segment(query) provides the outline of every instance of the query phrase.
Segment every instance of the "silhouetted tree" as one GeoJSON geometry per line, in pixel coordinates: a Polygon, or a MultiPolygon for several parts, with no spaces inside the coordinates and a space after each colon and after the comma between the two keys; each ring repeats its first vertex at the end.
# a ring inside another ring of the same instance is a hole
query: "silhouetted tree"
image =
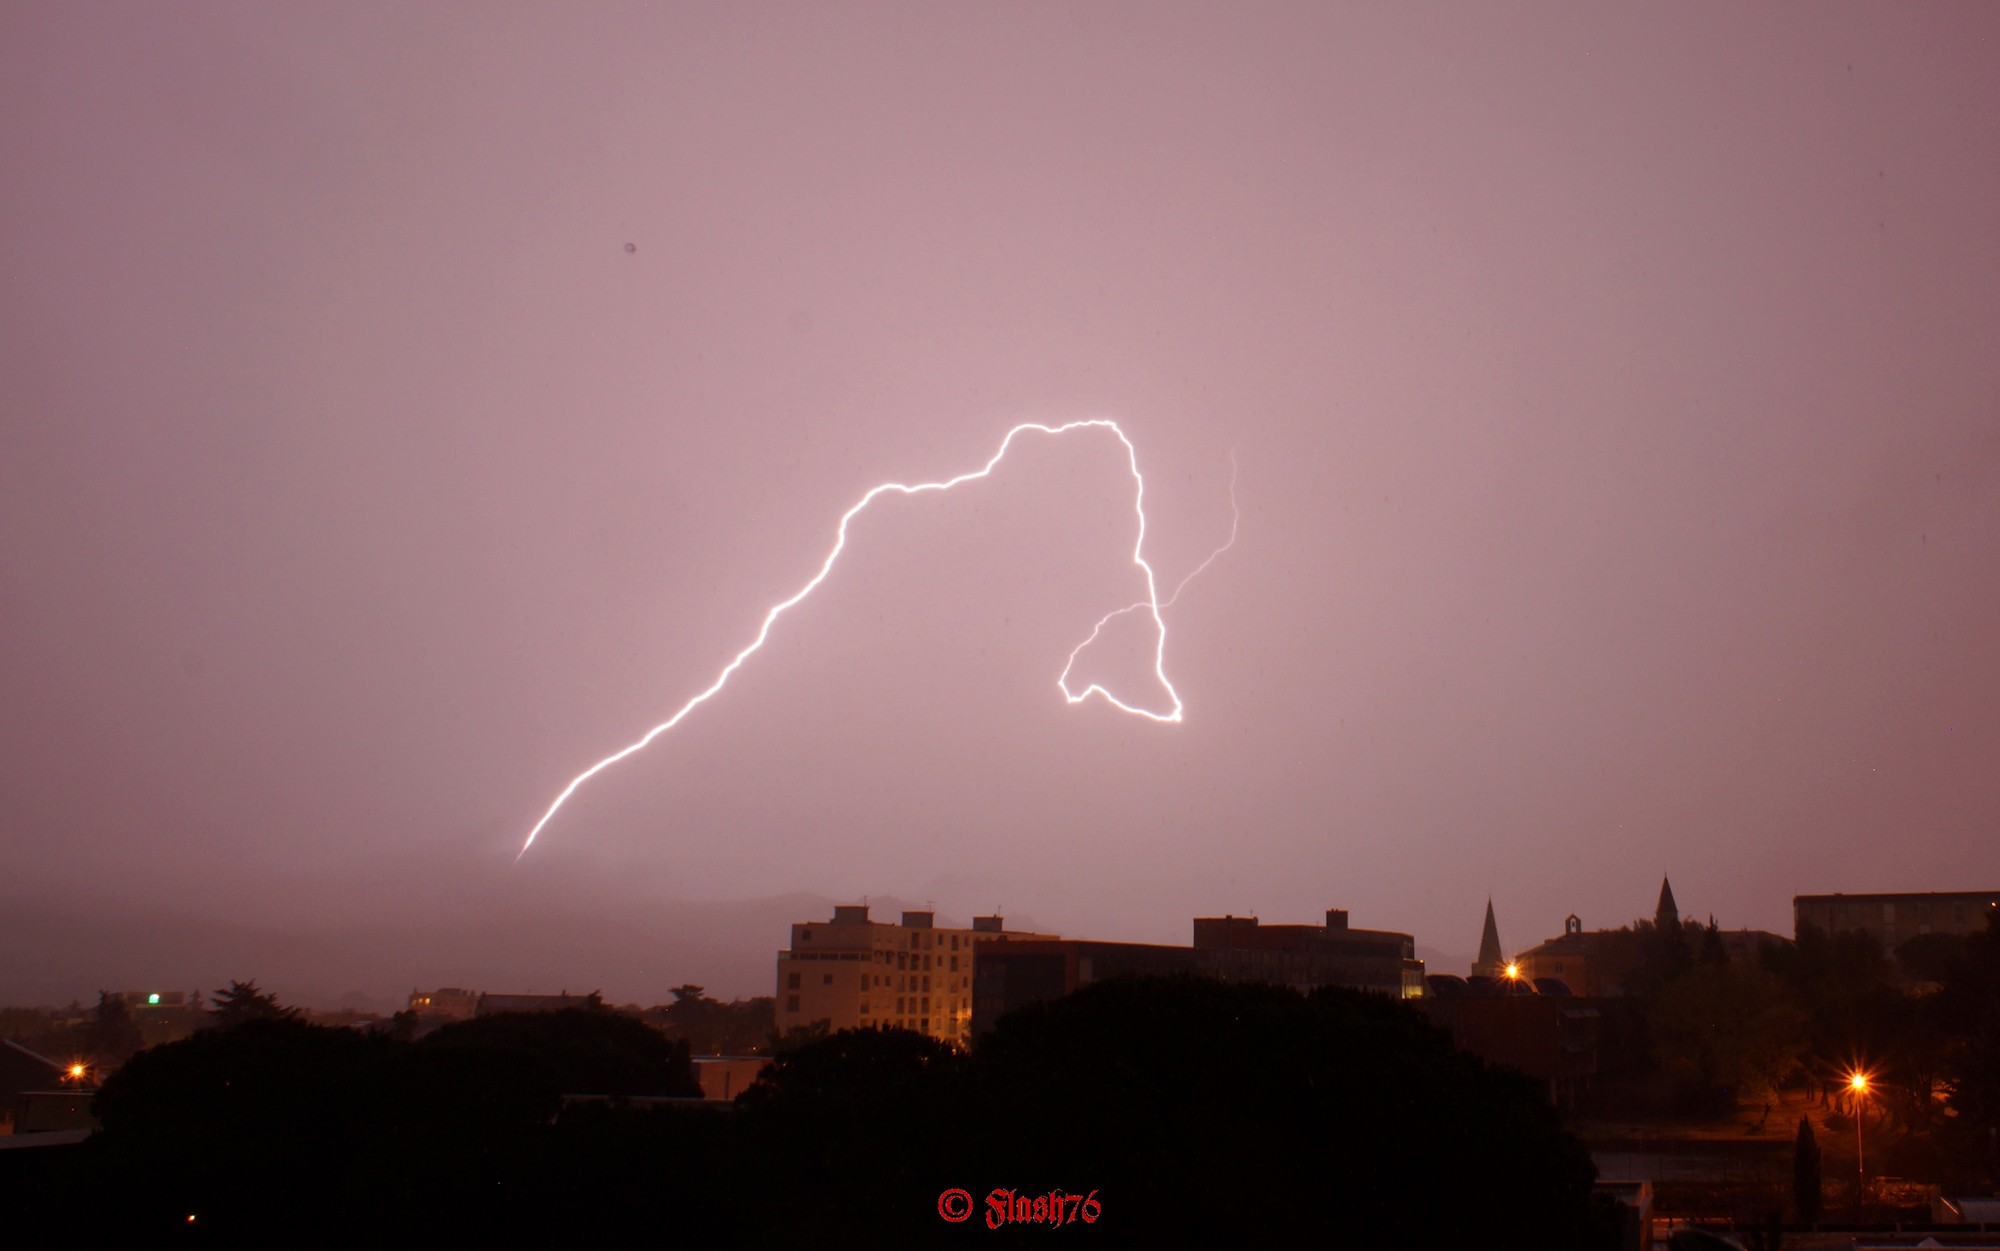
{"type": "Polygon", "coordinates": [[[1593,1236],[1592,1166],[1585,1149],[1563,1131],[1541,1085],[1518,1074],[1490,1068],[1452,1046],[1449,1035],[1405,1003],[1331,987],[1303,995],[1285,988],[1178,977],[1109,980],[1007,1016],[974,1047],[968,1108],[977,1119],[975,1177],[1002,1178],[1025,1189],[1099,1187],[1110,1227],[1143,1244],[1254,1243],[1278,1231],[1348,1245],[1570,1246],[1593,1236]]]}
{"type": "Polygon", "coordinates": [[[114,1066],[125,1062],[144,1047],[144,1040],[139,1028],[123,998],[101,991],[99,1000],[91,1016],[77,1032],[76,1042],[78,1050],[93,1061],[114,1066]]]}
{"type": "Polygon", "coordinates": [[[208,1014],[216,1027],[227,1028],[254,1020],[295,1019],[300,1015],[298,1009],[280,1005],[274,994],[258,990],[254,979],[249,981],[231,981],[229,989],[215,991],[215,1005],[208,1014]]]}
{"type": "Polygon", "coordinates": [[[1801,1058],[1805,1020],[1777,978],[1756,966],[1701,963],[1663,988],[1654,1001],[1649,1024],[1658,1060],[1674,1084],[1683,1110],[1715,1113],[1729,1110],[1737,1099],[1760,1100],[1768,1108],[1779,1084],[1793,1072],[1801,1058]]]}
{"type": "Polygon", "coordinates": [[[1709,923],[1701,931],[1701,940],[1700,963],[1704,965],[1719,965],[1726,964],[1729,958],[1715,920],[1711,917],[1709,923]]]}
{"type": "Polygon", "coordinates": [[[1949,1131],[1963,1159],[1977,1162],[1989,1183],[2000,1183],[2000,910],[1990,913],[1986,929],[1965,939],[1962,961],[1950,971],[1938,994],[1934,1019],[1950,1036],[1941,1065],[1950,1087],[1949,1103],[1955,1114],[1949,1131]]]}
{"type": "Polygon", "coordinates": [[[549,1011],[500,1012],[445,1026],[416,1043],[418,1052],[451,1053],[473,1050],[499,1051],[530,1057],[545,1070],[555,1089],[564,1094],[655,1095],[698,1097],[701,1089],[693,1076],[687,1044],[670,1040],[635,1018],[600,1006],[549,1011]]]}
{"type": "Polygon", "coordinates": [[[93,1209],[111,1217],[114,1210],[141,1226],[182,1221],[189,1212],[204,1218],[203,1231],[227,1238],[309,1210],[325,1210],[343,1201],[349,1162],[361,1155],[379,1114],[380,1044],[355,1032],[322,1028],[267,1015],[140,1052],[107,1081],[92,1105],[103,1127],[90,1143],[97,1170],[93,1209]]]}
{"type": "Polygon", "coordinates": [[[672,989],[674,1003],[649,1010],[644,1018],[658,1026],[669,1038],[687,1042],[693,1054],[749,1054],[769,1049],[771,1035],[775,1026],[775,999],[768,996],[723,1003],[705,995],[703,986],[687,984],[672,989]]]}
{"type": "Polygon", "coordinates": [[[1905,979],[1911,982],[1945,983],[1965,961],[1966,939],[1958,935],[1940,932],[1915,935],[1895,948],[1896,962],[1905,979]]]}
{"type": "Polygon", "coordinates": [[[1809,1118],[1801,1116],[1795,1140],[1793,1160],[1793,1200],[1800,1224],[1810,1225],[1817,1224],[1822,1207],[1822,1154],[1809,1118]]]}

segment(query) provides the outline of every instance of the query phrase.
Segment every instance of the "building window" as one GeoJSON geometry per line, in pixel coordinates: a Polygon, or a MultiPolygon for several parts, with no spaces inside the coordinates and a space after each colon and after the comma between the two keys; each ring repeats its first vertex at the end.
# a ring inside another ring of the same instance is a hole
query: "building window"
{"type": "Polygon", "coordinates": [[[900,1016],[905,1010],[905,1000],[899,997],[896,1001],[896,1013],[900,1016]]]}
{"type": "Polygon", "coordinates": [[[950,971],[954,973],[958,971],[959,964],[958,957],[954,955],[950,957],[949,962],[950,971]]]}
{"type": "Polygon", "coordinates": [[[959,947],[959,937],[956,933],[950,936],[950,947],[952,951],[957,951],[959,947]]]}
{"type": "Polygon", "coordinates": [[[788,995],[786,1001],[786,1011],[790,1013],[797,1013],[800,1009],[800,997],[797,995],[788,995]]]}
{"type": "Polygon", "coordinates": [[[800,974],[795,972],[788,974],[787,987],[790,991],[799,989],[801,980],[800,974]]]}
{"type": "Polygon", "coordinates": [[[930,984],[931,980],[929,976],[924,976],[922,979],[922,990],[927,992],[931,989],[930,984]]]}
{"type": "Polygon", "coordinates": [[[832,974],[825,974],[823,977],[823,984],[830,987],[833,983],[834,979],[832,974]]]}

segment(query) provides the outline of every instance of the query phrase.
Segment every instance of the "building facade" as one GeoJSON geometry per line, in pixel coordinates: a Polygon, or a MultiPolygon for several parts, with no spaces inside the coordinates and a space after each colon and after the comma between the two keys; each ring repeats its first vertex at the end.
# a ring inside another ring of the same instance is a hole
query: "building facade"
{"type": "Polygon", "coordinates": [[[1031,1004],[1059,998],[1095,981],[1126,975],[1159,975],[1196,972],[1196,953],[1192,947],[1130,943],[1053,939],[1036,941],[1010,941],[982,946],[976,963],[971,1033],[974,1038],[989,1032],[1001,1016],[1031,1004]]]}
{"type": "Polygon", "coordinates": [[[794,1029],[823,1024],[831,1031],[872,1027],[907,1028],[956,1046],[967,1046],[972,1036],[973,962],[975,943],[1054,937],[1006,931],[1001,916],[976,917],[970,929],[937,927],[932,911],[904,911],[899,924],[871,920],[867,905],[838,905],[830,921],[793,924],[790,948],[778,954],[776,976],[776,1028],[781,1037],[794,1029]]]}
{"type": "Polygon", "coordinates": [[[1189,947],[1080,940],[1012,941],[980,947],[975,974],[972,1036],[986,1033],[1003,1014],[1033,1003],[1058,998],[1094,981],[1122,975],[1196,973],[1225,980],[1266,982],[1306,990],[1328,985],[1344,986],[1402,998],[1420,998],[1424,989],[1424,965],[1414,954],[1414,937],[1403,933],[1350,929],[1345,910],[1329,910],[1324,925],[1261,925],[1257,917],[1194,918],[1192,943],[1189,947]]]}
{"type": "Polygon", "coordinates": [[[407,1009],[433,1025],[471,1019],[476,1015],[481,994],[477,991],[453,987],[442,987],[431,991],[413,990],[408,999],[407,1009]]]}
{"type": "Polygon", "coordinates": [[[1990,915],[2000,912],[2000,891],[1803,895],[1794,897],[1795,934],[1808,926],[1830,933],[1846,931],[1868,933],[1881,943],[1885,954],[1893,954],[1897,945],[1921,934],[1942,933],[1963,936],[1984,931],[1990,915]]]}
{"type": "Polygon", "coordinates": [[[1194,918],[1193,935],[1196,971],[1226,980],[1267,982],[1307,990],[1326,985],[1344,986],[1400,998],[1420,998],[1424,992],[1425,964],[1415,956],[1414,936],[1404,933],[1350,928],[1346,909],[1329,909],[1323,925],[1261,925],[1257,918],[1194,918]]]}

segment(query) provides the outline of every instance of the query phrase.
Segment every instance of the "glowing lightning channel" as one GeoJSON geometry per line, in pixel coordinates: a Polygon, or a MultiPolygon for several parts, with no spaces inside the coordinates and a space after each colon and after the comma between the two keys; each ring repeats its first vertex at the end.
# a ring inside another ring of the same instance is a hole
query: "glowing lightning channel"
{"type": "MultiPolygon", "coordinates": [[[[1240,523],[1240,510],[1236,498],[1237,465],[1232,451],[1230,495],[1232,510],[1232,524],[1229,537],[1183,578],[1169,597],[1162,601],[1142,600],[1112,612],[1099,620],[1089,636],[1072,650],[1057,684],[1069,703],[1078,703],[1094,691],[1122,710],[1162,721],[1179,722],[1182,705],[1177,694],[1166,678],[1163,667],[1164,657],[1165,627],[1158,613],[1175,603],[1186,588],[1218,558],[1233,547],[1240,523]],[[1066,683],[1078,656],[1097,639],[1106,625],[1125,614],[1151,607],[1158,631],[1156,646],[1156,672],[1174,700],[1174,708],[1171,714],[1163,716],[1125,705],[1099,684],[1093,684],[1080,693],[1072,693],[1066,683]]],[[[1140,560],[1135,549],[1135,561],[1140,560]]],[[[1143,514],[1141,520],[1143,540],[1143,514]]]]}
{"type": "Polygon", "coordinates": [[[1165,723],[1180,723],[1184,705],[1164,670],[1165,626],[1160,610],[1173,603],[1188,584],[1234,544],[1241,513],[1235,510],[1235,468],[1232,456],[1231,500],[1234,516],[1229,539],[1183,579],[1166,602],[1159,599],[1155,574],[1143,555],[1147,524],[1143,508],[1144,482],[1138,467],[1135,446],[1114,420],[1091,418],[1054,426],[1024,422],[1008,431],[996,453],[982,467],[944,481],[918,484],[885,483],[872,488],[840,518],[836,541],[817,573],[796,593],[770,608],[754,640],[733,658],[711,685],[686,702],[672,717],[649,730],[643,737],[585,770],[565,787],[527,836],[517,860],[531,848],[537,836],[581,785],[608,767],[640,751],[720,691],[744,662],[764,645],[777,618],[804,599],[825,580],[846,545],[849,522],[879,496],[890,492],[907,495],[946,491],[963,483],[988,477],[1006,455],[1016,436],[1027,430],[1058,436],[1077,429],[1100,428],[1109,430],[1124,447],[1135,486],[1135,507],[1138,529],[1132,560],[1145,576],[1147,598],[1102,617],[1088,638],[1073,650],[1057,683],[1068,703],[1078,704],[1095,692],[1121,711],[1165,723]],[[1142,608],[1149,611],[1155,627],[1154,672],[1173,703],[1164,714],[1126,704],[1097,683],[1075,693],[1066,684],[1077,657],[1111,620],[1142,608]]]}

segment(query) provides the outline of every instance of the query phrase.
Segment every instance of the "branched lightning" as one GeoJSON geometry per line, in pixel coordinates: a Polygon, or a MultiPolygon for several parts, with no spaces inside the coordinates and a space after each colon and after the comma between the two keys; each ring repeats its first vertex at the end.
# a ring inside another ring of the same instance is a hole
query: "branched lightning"
{"type": "Polygon", "coordinates": [[[753,641],[736,655],[709,686],[690,699],[669,718],[626,747],[598,762],[571,780],[528,834],[517,859],[526,854],[538,835],[575,792],[591,777],[643,749],[720,691],[747,659],[763,647],[777,618],[812,593],[826,579],[846,545],[850,521],[886,492],[910,495],[946,491],[961,484],[989,476],[1006,455],[1016,437],[1027,430],[1057,436],[1079,429],[1098,428],[1109,430],[1124,447],[1135,488],[1134,506],[1138,531],[1131,559],[1145,577],[1146,599],[1113,611],[1098,621],[1089,638],[1072,650],[1057,683],[1068,703],[1078,704],[1095,692],[1121,711],[1160,722],[1180,723],[1184,706],[1164,667],[1166,631],[1161,611],[1174,602],[1189,583],[1234,544],[1241,513],[1236,509],[1234,457],[1232,461],[1231,497],[1233,518],[1230,537],[1181,581],[1170,597],[1160,600],[1154,571],[1143,556],[1145,538],[1144,485],[1134,445],[1114,420],[1090,418],[1053,426],[1026,422],[1009,429],[995,454],[980,468],[943,481],[917,484],[885,483],[874,487],[840,517],[835,542],[816,574],[797,592],[769,609],[753,641]],[[1155,630],[1154,672],[1172,702],[1169,711],[1157,712],[1124,703],[1097,683],[1072,692],[1067,681],[1077,658],[1113,619],[1141,609],[1149,611],[1155,630]]]}
{"type": "MultiPolygon", "coordinates": [[[[1233,547],[1240,523],[1240,511],[1236,497],[1237,466],[1232,452],[1230,494],[1232,509],[1232,524],[1229,537],[1183,578],[1169,597],[1162,601],[1142,600],[1111,612],[1097,622],[1090,635],[1073,649],[1058,680],[1058,686],[1069,703],[1076,703],[1095,692],[1123,711],[1165,722],[1181,721],[1182,703],[1164,672],[1165,625],[1159,613],[1177,601],[1183,591],[1220,556],[1233,547]],[[1066,683],[1078,656],[1092,644],[1111,621],[1140,609],[1151,609],[1156,626],[1156,672],[1175,703],[1170,714],[1157,714],[1125,705],[1100,685],[1093,684],[1082,692],[1072,693],[1066,683]]],[[[1144,564],[1135,548],[1135,562],[1144,564]]],[[[1142,538],[1144,520],[1141,515],[1142,538]]]]}

